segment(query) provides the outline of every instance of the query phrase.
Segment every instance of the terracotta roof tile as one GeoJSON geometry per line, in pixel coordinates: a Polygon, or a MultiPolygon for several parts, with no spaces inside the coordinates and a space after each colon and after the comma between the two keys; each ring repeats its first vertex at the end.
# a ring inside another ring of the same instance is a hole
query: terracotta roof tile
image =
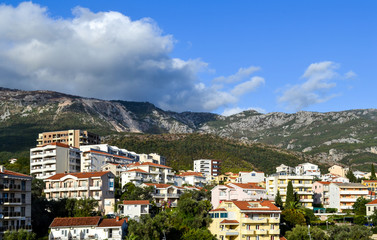
{"type": "Polygon", "coordinates": [[[219,208],[215,209],[209,211],[211,212],[224,211],[228,211],[224,208],[219,208]]]}
{"type": "MultiPolygon", "coordinates": [[[[62,147],[66,148],[70,148],[70,146],[66,144],[58,142],[53,142],[55,143],[50,143],[42,145],[42,147],[50,145],[62,147]]],[[[74,148],[73,146],[72,148],[74,148]]]]}
{"type": "Polygon", "coordinates": [[[148,173],[148,172],[138,168],[134,168],[136,169],[132,169],[125,172],[137,172],[148,173]]]}
{"type": "Polygon", "coordinates": [[[377,180],[363,180],[363,182],[377,182],[377,180]]]}
{"type": "Polygon", "coordinates": [[[366,204],[368,205],[373,204],[377,204],[377,199],[376,199],[372,201],[368,203],[366,204]]]}
{"type": "Polygon", "coordinates": [[[202,173],[198,172],[183,172],[178,175],[180,176],[197,176],[204,177],[202,173]]]}
{"type": "Polygon", "coordinates": [[[23,174],[16,172],[11,171],[4,169],[1,173],[0,171],[0,175],[4,174],[5,175],[17,176],[21,177],[25,177],[32,178],[31,176],[23,174]]]}
{"type": "Polygon", "coordinates": [[[55,218],[50,225],[50,228],[55,227],[77,226],[97,226],[101,218],[100,216],[95,216],[97,217],[80,217],[60,218],[55,218]]]}
{"type": "Polygon", "coordinates": [[[85,178],[96,177],[100,177],[106,174],[111,173],[111,171],[103,171],[99,172],[86,172],[68,173],[59,173],[52,176],[46,179],[49,180],[58,180],[64,177],[65,176],[70,175],[79,178],[85,178]]]}
{"type": "Polygon", "coordinates": [[[236,220],[232,220],[224,219],[224,220],[219,223],[240,223],[236,220]]]}
{"type": "Polygon", "coordinates": [[[125,219],[118,220],[118,221],[115,219],[102,219],[98,226],[99,227],[109,227],[122,226],[125,220],[125,219]]]}
{"type": "Polygon", "coordinates": [[[280,211],[280,209],[274,205],[271,201],[263,200],[265,201],[225,201],[228,202],[232,202],[241,210],[257,210],[276,211],[280,211]],[[259,204],[262,206],[260,207],[254,207],[250,204],[254,204],[253,203],[259,204]]]}
{"type": "Polygon", "coordinates": [[[149,200],[124,200],[123,203],[125,205],[146,205],[150,204],[149,200]]]}
{"type": "Polygon", "coordinates": [[[252,189],[266,189],[264,188],[259,186],[255,183],[230,183],[233,185],[237,186],[241,188],[252,189]]]}
{"type": "Polygon", "coordinates": [[[165,188],[172,187],[170,186],[177,187],[172,185],[167,184],[163,184],[149,183],[144,183],[145,185],[150,186],[155,186],[157,188],[165,188]]]}

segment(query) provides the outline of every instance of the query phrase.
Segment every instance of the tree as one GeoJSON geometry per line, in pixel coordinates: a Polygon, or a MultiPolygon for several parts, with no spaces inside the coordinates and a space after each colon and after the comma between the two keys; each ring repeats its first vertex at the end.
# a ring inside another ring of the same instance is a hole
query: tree
{"type": "Polygon", "coordinates": [[[275,198],[275,205],[281,209],[283,208],[283,204],[282,199],[280,193],[280,191],[278,190],[276,195],[275,198]]]}
{"type": "Polygon", "coordinates": [[[211,234],[211,232],[207,229],[191,229],[184,234],[183,233],[182,239],[187,240],[216,240],[217,238],[211,234]]]}
{"type": "Polygon", "coordinates": [[[374,165],[372,162],[371,167],[371,173],[370,180],[376,180],[377,178],[376,177],[374,165]]]}
{"type": "Polygon", "coordinates": [[[98,203],[95,199],[89,198],[83,198],[85,199],[80,199],[76,200],[76,202],[74,206],[74,217],[84,217],[93,216],[94,213],[96,208],[98,207],[98,203]]]}
{"type": "Polygon", "coordinates": [[[293,185],[291,181],[289,181],[287,187],[287,192],[286,196],[285,207],[286,207],[291,203],[289,202],[293,202],[295,200],[294,197],[293,185]]]}
{"type": "Polygon", "coordinates": [[[23,229],[21,229],[17,231],[6,231],[4,234],[3,240],[33,240],[37,239],[36,237],[36,233],[27,231],[23,229]]]}
{"type": "Polygon", "coordinates": [[[353,205],[353,210],[356,215],[361,215],[365,216],[366,214],[366,208],[365,204],[366,204],[370,201],[362,197],[359,197],[353,205]]]}
{"type": "Polygon", "coordinates": [[[356,183],[357,181],[357,179],[353,173],[354,172],[350,169],[352,168],[350,168],[347,173],[346,176],[349,180],[351,183],[356,183]]]}
{"type": "Polygon", "coordinates": [[[152,192],[153,194],[155,190],[153,186],[143,187],[139,187],[134,185],[134,184],[130,182],[126,184],[125,184],[123,188],[123,192],[121,196],[121,200],[146,200],[153,201],[152,192]]]}
{"type": "Polygon", "coordinates": [[[298,225],[305,225],[306,223],[305,217],[303,213],[300,212],[295,209],[291,208],[292,209],[285,209],[282,211],[281,218],[281,223],[282,221],[281,228],[282,233],[284,236],[285,231],[290,230],[294,227],[298,225]]]}
{"type": "Polygon", "coordinates": [[[287,231],[286,234],[287,239],[290,240],[310,240],[308,239],[317,240],[327,240],[329,239],[325,232],[319,228],[318,227],[314,227],[310,228],[310,238],[309,235],[309,230],[307,226],[304,226],[298,225],[291,230],[292,231],[287,231]]]}
{"type": "Polygon", "coordinates": [[[372,240],[371,236],[373,234],[371,230],[364,226],[356,225],[349,226],[347,225],[340,226],[334,225],[336,226],[331,227],[328,231],[329,238],[332,240],[356,240],[354,239],[363,240],[372,240]]]}

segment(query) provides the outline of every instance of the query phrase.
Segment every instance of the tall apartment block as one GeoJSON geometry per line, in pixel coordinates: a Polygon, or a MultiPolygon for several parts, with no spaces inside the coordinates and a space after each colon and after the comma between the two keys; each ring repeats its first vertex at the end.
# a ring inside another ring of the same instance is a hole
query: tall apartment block
{"type": "Polygon", "coordinates": [[[221,160],[215,160],[201,159],[199,160],[194,160],[194,171],[203,173],[203,175],[207,177],[210,176],[216,176],[220,175],[221,160]]]}
{"type": "Polygon", "coordinates": [[[48,144],[55,143],[55,142],[67,144],[67,145],[78,148],[82,145],[100,144],[100,137],[99,135],[82,130],[66,130],[62,131],[58,131],[46,132],[41,133],[38,135],[37,144],[38,147],[48,144]]]}
{"type": "Polygon", "coordinates": [[[0,239],[3,239],[3,234],[5,231],[22,229],[31,230],[31,185],[32,177],[27,175],[7,170],[2,166],[0,166],[0,239]]]}
{"type": "Polygon", "coordinates": [[[73,172],[80,172],[80,150],[62,143],[55,142],[48,145],[43,146],[30,149],[30,174],[35,177],[39,179],[45,179],[49,177],[58,173],[73,172]]]}

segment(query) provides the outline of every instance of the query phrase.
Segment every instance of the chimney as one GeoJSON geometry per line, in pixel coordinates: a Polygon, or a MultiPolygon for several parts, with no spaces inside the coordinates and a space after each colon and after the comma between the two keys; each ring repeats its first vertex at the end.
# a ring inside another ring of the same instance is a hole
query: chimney
{"type": "Polygon", "coordinates": [[[4,166],[2,165],[0,165],[0,172],[4,172],[4,166]]]}

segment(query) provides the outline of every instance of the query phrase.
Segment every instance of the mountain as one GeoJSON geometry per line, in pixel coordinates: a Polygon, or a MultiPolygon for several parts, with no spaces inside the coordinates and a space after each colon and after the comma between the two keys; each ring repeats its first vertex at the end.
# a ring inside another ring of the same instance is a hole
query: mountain
{"type": "Polygon", "coordinates": [[[262,143],[299,153],[304,157],[320,163],[331,164],[338,162],[347,165],[351,165],[359,169],[369,170],[371,163],[377,161],[377,109],[367,109],[322,113],[315,112],[279,113],[262,114],[255,111],[247,111],[227,117],[211,113],[203,113],[187,112],[179,113],[163,110],[148,102],[108,101],[76,96],[50,91],[28,91],[0,88],[0,151],[6,151],[13,152],[27,149],[35,144],[35,139],[38,132],[62,129],[86,129],[105,136],[119,133],[175,134],[200,133],[204,134],[208,133],[231,139],[237,139],[244,143],[262,143]]]}

